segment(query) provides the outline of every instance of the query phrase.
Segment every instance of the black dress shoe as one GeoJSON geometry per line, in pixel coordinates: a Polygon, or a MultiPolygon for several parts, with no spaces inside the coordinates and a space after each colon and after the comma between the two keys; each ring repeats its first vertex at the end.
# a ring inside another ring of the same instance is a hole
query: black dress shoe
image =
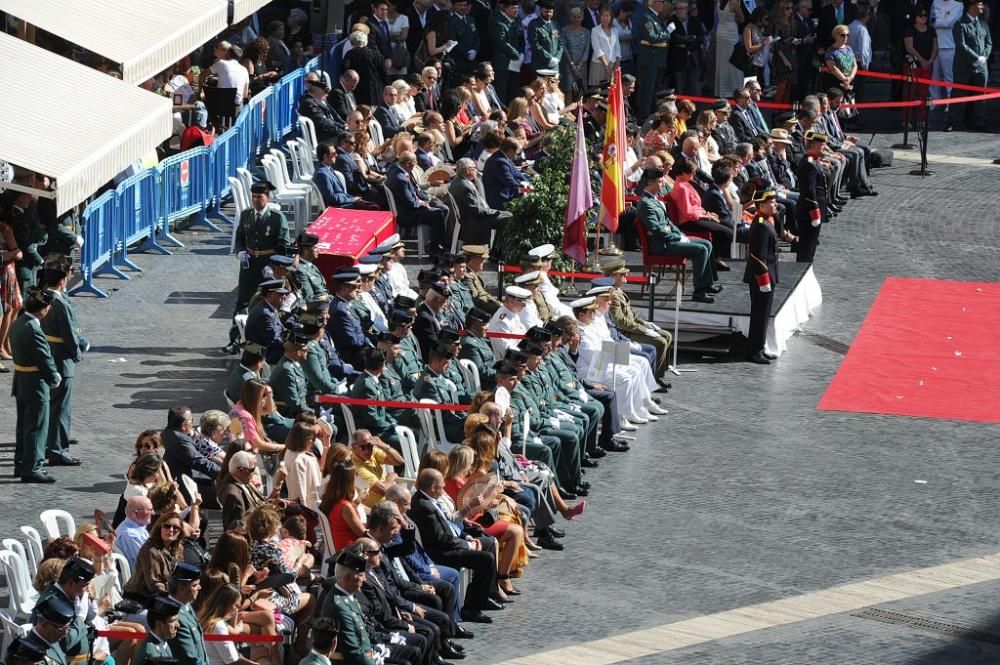
{"type": "Polygon", "coordinates": [[[577,486],[586,489],[590,489],[591,485],[588,481],[582,480],[580,480],[577,486]]]}
{"type": "Polygon", "coordinates": [[[475,636],[473,632],[464,628],[465,627],[458,625],[460,626],[456,626],[454,633],[452,636],[455,639],[471,639],[475,636]]]}
{"type": "Polygon", "coordinates": [[[603,445],[597,445],[594,450],[587,452],[591,458],[598,459],[605,457],[607,455],[607,451],[603,447],[603,445]]]}
{"type": "Polygon", "coordinates": [[[465,658],[465,654],[452,648],[446,641],[445,645],[439,649],[439,657],[444,658],[458,660],[465,658]]]}
{"type": "Polygon", "coordinates": [[[612,440],[603,444],[606,450],[612,452],[627,452],[631,449],[626,443],[619,441],[612,440]]]}
{"type": "Polygon", "coordinates": [[[556,551],[562,551],[566,548],[562,543],[557,540],[550,534],[547,534],[537,539],[538,545],[547,550],[556,551]]]}
{"type": "Polygon", "coordinates": [[[465,647],[453,641],[449,637],[446,641],[449,647],[454,650],[460,653],[465,653],[465,647]]]}
{"type": "Polygon", "coordinates": [[[61,454],[51,455],[47,457],[47,462],[50,467],[55,466],[79,466],[82,464],[81,460],[72,457],[64,453],[61,454]]]}
{"type": "Polygon", "coordinates": [[[748,360],[753,363],[758,364],[762,364],[769,365],[771,361],[766,357],[762,351],[761,351],[749,356],[748,360]]]}
{"type": "Polygon", "coordinates": [[[559,486],[559,492],[561,497],[568,501],[576,500],[577,496],[575,493],[569,490],[559,486]]]}
{"type": "Polygon", "coordinates": [[[585,497],[589,495],[589,489],[582,487],[578,487],[574,489],[574,494],[577,496],[581,496],[585,497]]]}
{"type": "Polygon", "coordinates": [[[55,483],[56,479],[40,472],[31,472],[30,474],[21,477],[20,482],[24,483],[45,484],[55,483]]]}
{"type": "Polygon", "coordinates": [[[704,303],[711,304],[715,302],[715,298],[710,294],[705,291],[696,291],[692,296],[692,301],[704,303]]]}
{"type": "Polygon", "coordinates": [[[505,609],[505,605],[492,597],[485,600],[483,609],[489,611],[499,611],[505,609]]]}
{"type": "Polygon", "coordinates": [[[769,360],[774,360],[778,358],[778,355],[769,353],[767,352],[763,352],[764,357],[768,359],[769,360]]]}
{"type": "Polygon", "coordinates": [[[719,284],[715,284],[705,289],[708,293],[713,294],[717,294],[722,291],[724,287],[719,284]]]}
{"type": "Polygon", "coordinates": [[[557,528],[551,525],[546,531],[547,533],[555,538],[562,538],[566,536],[565,531],[557,528]]]}
{"type": "Polygon", "coordinates": [[[950,132],[954,131],[954,127],[953,123],[949,122],[948,122],[944,128],[945,133],[946,132],[950,132]]]}
{"type": "Polygon", "coordinates": [[[69,439],[68,441],[68,445],[72,446],[74,445],[78,445],[79,443],[79,441],[75,439],[69,439]]]}
{"type": "Polygon", "coordinates": [[[581,466],[585,468],[595,468],[599,467],[599,463],[595,460],[588,456],[581,459],[581,466]]]}
{"type": "Polygon", "coordinates": [[[463,609],[461,612],[462,621],[489,624],[493,623],[493,619],[480,610],[473,610],[463,609]]]}

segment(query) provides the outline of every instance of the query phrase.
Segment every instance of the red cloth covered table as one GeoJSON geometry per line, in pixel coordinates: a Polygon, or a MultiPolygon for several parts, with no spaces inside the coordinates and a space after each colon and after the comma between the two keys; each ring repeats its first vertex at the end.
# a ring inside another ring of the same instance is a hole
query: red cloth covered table
{"type": "Polygon", "coordinates": [[[354,265],[360,257],[366,254],[384,240],[395,233],[395,221],[391,212],[354,210],[330,207],[326,209],[306,230],[318,236],[316,264],[330,285],[330,276],[340,270],[354,265]]]}

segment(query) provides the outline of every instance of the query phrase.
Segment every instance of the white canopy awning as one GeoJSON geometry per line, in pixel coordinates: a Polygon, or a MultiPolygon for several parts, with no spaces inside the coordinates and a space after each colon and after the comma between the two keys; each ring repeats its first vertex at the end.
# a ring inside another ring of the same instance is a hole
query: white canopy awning
{"type": "Polygon", "coordinates": [[[233,16],[231,21],[234,25],[270,3],[273,0],[233,0],[233,16]]]}
{"type": "Polygon", "coordinates": [[[227,25],[228,0],[157,0],[153,2],[129,0],[0,0],[1,10],[118,64],[127,83],[138,84],[160,72],[224,30],[227,25]]]}
{"type": "Polygon", "coordinates": [[[172,108],[169,100],[5,34],[0,34],[0,126],[0,160],[54,178],[56,186],[57,214],[61,214],[84,200],[129,165],[154,149],[172,134],[172,108]]]}

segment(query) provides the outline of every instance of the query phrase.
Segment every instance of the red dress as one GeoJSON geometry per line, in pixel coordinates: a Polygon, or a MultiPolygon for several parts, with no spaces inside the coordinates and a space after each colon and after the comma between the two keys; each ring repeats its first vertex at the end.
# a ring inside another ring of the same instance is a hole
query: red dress
{"type": "Polygon", "coordinates": [[[352,501],[346,499],[342,499],[331,508],[328,517],[330,524],[335,547],[338,552],[354,543],[358,537],[344,519],[342,515],[344,506],[349,505],[351,510],[357,510],[352,501]]]}

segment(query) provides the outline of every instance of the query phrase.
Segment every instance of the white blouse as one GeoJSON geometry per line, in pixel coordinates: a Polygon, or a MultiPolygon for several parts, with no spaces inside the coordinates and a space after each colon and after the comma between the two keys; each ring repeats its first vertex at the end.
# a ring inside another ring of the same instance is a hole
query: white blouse
{"type": "Polygon", "coordinates": [[[604,56],[605,61],[611,66],[622,57],[618,37],[613,27],[606,32],[602,27],[598,25],[591,30],[592,62],[600,62],[600,57],[604,56]]]}

